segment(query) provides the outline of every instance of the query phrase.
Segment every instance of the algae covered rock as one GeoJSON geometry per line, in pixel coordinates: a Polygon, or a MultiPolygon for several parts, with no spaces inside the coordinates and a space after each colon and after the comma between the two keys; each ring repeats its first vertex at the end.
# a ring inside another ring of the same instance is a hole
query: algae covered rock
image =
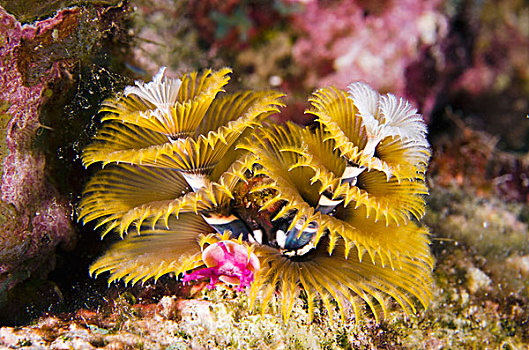
{"type": "MultiPolygon", "coordinates": [[[[60,134],[63,128],[68,128],[68,122],[61,122],[57,130],[42,125],[42,112],[51,97],[64,95],[73,78],[70,74],[79,63],[87,60],[97,48],[100,40],[108,34],[104,29],[110,27],[102,9],[70,8],[57,11],[54,16],[31,24],[24,24],[0,6],[0,113],[2,135],[0,139],[1,164],[0,241],[0,308],[4,306],[7,294],[15,285],[31,277],[44,279],[55,266],[55,247],[71,248],[74,244],[76,236],[72,221],[72,211],[70,202],[57,190],[57,186],[50,179],[54,175],[48,164],[46,153],[56,152],[39,148],[34,140],[44,131],[60,134]]],[[[61,106],[55,106],[55,113],[61,113],[61,106]]]]}

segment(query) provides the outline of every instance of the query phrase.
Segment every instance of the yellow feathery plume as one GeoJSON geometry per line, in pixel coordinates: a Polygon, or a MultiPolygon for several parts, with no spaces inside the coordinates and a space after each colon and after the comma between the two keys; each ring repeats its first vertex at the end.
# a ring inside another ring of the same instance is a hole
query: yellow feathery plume
{"type": "Polygon", "coordinates": [[[272,113],[279,111],[276,107],[281,106],[279,99],[282,95],[274,92],[262,92],[230,95],[220,98],[213,103],[208,111],[208,118],[215,121],[205,123],[197,129],[196,135],[173,140],[149,130],[124,124],[118,127],[111,123],[96,135],[96,142],[86,148],[83,154],[83,159],[85,167],[97,161],[105,164],[116,162],[154,166],[169,167],[184,171],[210,171],[234,146],[246,129],[260,125],[260,121],[272,113]],[[144,141],[151,139],[150,143],[144,141]]]}
{"type": "Polygon", "coordinates": [[[357,163],[361,161],[361,152],[365,147],[368,141],[368,135],[362,122],[362,118],[358,115],[357,110],[351,99],[348,99],[346,93],[333,88],[324,88],[314,92],[312,97],[309,100],[313,107],[305,111],[318,117],[317,121],[321,123],[328,132],[327,137],[335,141],[335,147],[339,149],[346,158],[353,162],[357,163]]]}
{"type": "MultiPolygon", "coordinates": [[[[160,191],[167,194],[164,199],[158,198],[152,201],[144,200],[140,202],[142,189],[131,187],[130,184],[121,186],[129,188],[131,192],[122,190],[114,194],[113,189],[106,186],[97,197],[89,192],[91,185],[86,186],[87,195],[80,205],[80,214],[85,221],[91,221],[96,215],[113,210],[114,203],[123,203],[129,197],[137,200],[134,205],[127,205],[124,209],[105,219],[99,226],[112,221],[112,225],[108,225],[104,235],[114,228],[122,236],[128,231],[130,226],[134,223],[139,234],[143,223],[146,220],[155,226],[161,218],[167,227],[170,215],[178,216],[182,213],[187,213],[191,212],[197,214],[221,210],[224,211],[234,197],[233,191],[241,178],[240,174],[249,168],[244,161],[247,155],[240,160],[232,163],[229,169],[216,181],[206,181],[203,187],[194,192],[190,192],[182,176],[178,180],[184,182],[184,190],[179,191],[180,187],[171,193],[166,191],[172,186],[176,186],[176,183],[169,182],[165,191],[160,191]],[[110,203],[103,206],[98,206],[102,203],[101,198],[110,203]],[[89,212],[91,216],[83,217],[84,212],[89,212]],[[89,207],[88,203],[96,204],[89,207]]],[[[180,174],[173,169],[145,167],[161,174],[168,172],[172,174],[180,174]]],[[[158,179],[163,187],[163,181],[173,181],[168,175],[167,177],[158,179]]],[[[153,180],[145,178],[145,186],[149,186],[147,182],[153,180]]],[[[97,175],[92,181],[101,181],[97,175]]],[[[102,174],[107,170],[103,169],[102,174]]]]}
{"type": "MultiPolygon", "coordinates": [[[[103,236],[115,228],[123,226],[121,222],[122,218],[137,207],[146,205],[150,207],[159,206],[162,202],[172,201],[183,196],[190,190],[186,182],[180,173],[174,169],[150,167],[135,165],[119,164],[109,166],[102,170],[88,182],[85,188],[82,199],[79,205],[79,218],[85,222],[98,220],[98,226],[105,226],[103,236]]],[[[123,234],[126,229],[121,228],[119,233],[123,234]]]]}
{"type": "Polygon", "coordinates": [[[318,202],[319,194],[319,187],[311,182],[314,172],[308,168],[295,166],[302,156],[288,150],[292,145],[301,141],[301,127],[289,123],[286,127],[280,126],[273,126],[269,128],[264,128],[248,142],[240,146],[254,155],[255,175],[262,176],[272,179],[272,182],[265,182],[260,186],[253,189],[253,191],[271,190],[278,194],[274,197],[269,199],[262,206],[261,210],[268,208],[279,202],[285,203],[282,208],[275,216],[275,220],[291,212],[296,212],[295,216],[292,220],[291,226],[303,218],[317,220],[318,214],[314,215],[314,208],[318,202]]]}
{"type": "Polygon", "coordinates": [[[217,95],[228,82],[231,69],[225,68],[215,72],[207,69],[199,78],[196,72],[184,75],[181,79],[168,79],[163,76],[165,70],[163,67],[153,81],[147,84],[136,82],[137,86],[129,87],[125,90],[125,94],[116,100],[111,99],[104,102],[101,112],[108,112],[101,121],[112,120],[133,124],[168,136],[175,139],[183,135],[193,134],[201,122],[209,106],[217,95]]]}
{"type": "Polygon", "coordinates": [[[121,241],[116,243],[90,267],[90,274],[96,276],[104,272],[110,272],[109,282],[123,279],[126,283],[130,282],[134,284],[140,281],[144,282],[151,278],[157,279],[161,276],[168,273],[175,273],[176,275],[201,265],[199,240],[201,235],[206,235],[215,231],[199,216],[192,213],[181,214],[177,221],[175,217],[170,219],[167,226],[158,224],[153,227],[148,223],[141,229],[142,235],[130,233],[121,241]]]}
{"type": "Polygon", "coordinates": [[[323,168],[328,170],[339,177],[344,171],[347,164],[346,160],[341,156],[334,142],[322,128],[318,128],[315,130],[306,127],[302,132],[303,145],[306,145],[306,151],[304,154],[305,157],[309,158],[307,163],[302,164],[310,167],[313,163],[317,165],[314,170],[323,168]]]}
{"type": "Polygon", "coordinates": [[[303,127],[290,123],[279,126],[265,123],[265,118],[280,111],[282,94],[274,91],[222,93],[232,70],[193,72],[176,79],[166,78],[163,67],[151,82],[127,87],[122,96],[103,102],[104,125],[83,153],[83,164],[101,163],[104,167],[88,182],[79,205],[79,218],[85,222],[96,221],[104,235],[114,230],[124,239],[115,244],[90,267],[90,274],[110,273],[109,281],[142,282],[170,273],[185,273],[184,281],[210,277],[210,285],[223,278],[222,262],[238,261],[240,290],[252,281],[249,304],[262,303],[264,313],[269,302],[278,301],[284,320],[288,319],[300,294],[304,294],[311,319],[317,299],[321,301],[329,313],[339,311],[342,322],[353,316],[357,321],[366,311],[378,321],[386,315],[388,301],[393,300],[407,313],[415,312],[417,302],[426,307],[431,297],[433,258],[429,249],[428,230],[419,223],[426,210],[424,196],[428,194],[425,178],[430,152],[423,119],[409,103],[390,94],[382,96],[365,84],[352,83],[347,91],[331,88],[318,89],[309,99],[311,106],[306,112],[317,117],[312,126],[303,127]],[[202,255],[214,249],[220,253],[218,267],[202,255]],[[247,253],[248,261],[240,261],[230,254],[228,247],[247,253]]]}
{"type": "Polygon", "coordinates": [[[121,235],[128,231],[129,225],[136,221],[138,228],[148,216],[164,217],[167,222],[170,213],[207,210],[226,200],[217,198],[222,191],[211,192],[220,185],[215,185],[200,193],[189,193],[188,182],[201,188],[209,182],[207,174],[212,173],[210,179],[218,180],[221,175],[244,152],[235,150],[237,143],[248,134],[247,129],[260,125],[260,121],[278,110],[282,94],[272,91],[236,93],[214,98],[228,80],[227,74],[230,70],[224,69],[218,72],[205,71],[198,79],[196,73],[184,75],[181,81],[169,80],[163,77],[163,70],[149,84],[137,83],[138,87],[130,87],[125,90],[125,96],[113,102],[106,101],[102,110],[110,113],[103,119],[108,120],[96,137],[96,142],[85,149],[83,159],[85,167],[96,161],[104,164],[127,163],[132,165],[113,165],[111,170],[99,172],[87,186],[80,207],[80,216],[85,222],[96,219],[106,228],[103,235],[116,228],[121,235]],[[178,105],[190,106],[193,99],[194,121],[187,124],[176,131],[181,138],[174,139],[142,119],[136,120],[130,116],[147,111],[163,113],[178,105]],[[131,178],[131,169],[149,170],[152,174],[141,181],[142,174],[131,178]],[[170,182],[164,189],[164,181],[170,182]]]}
{"type": "MultiPolygon", "coordinates": [[[[367,93],[352,93],[348,95],[344,92],[331,88],[325,88],[316,91],[310,100],[313,106],[307,112],[318,116],[318,120],[329,133],[329,138],[334,140],[337,147],[345,158],[352,162],[368,168],[384,172],[388,178],[394,175],[398,179],[405,178],[412,179],[425,172],[430,153],[422,118],[418,119],[409,105],[398,104],[392,94],[382,98],[372,90],[367,93]],[[404,118],[405,123],[398,117],[403,113],[407,113],[413,117],[411,122],[404,118]],[[386,119],[396,125],[388,125],[383,123],[386,119]],[[380,115],[383,120],[376,120],[380,115]]],[[[359,86],[364,89],[364,84],[352,84],[351,89],[355,92],[359,86]]]]}
{"type": "Polygon", "coordinates": [[[321,299],[329,313],[334,312],[335,308],[330,300],[336,301],[343,322],[348,317],[347,312],[351,307],[357,320],[362,316],[365,307],[373,314],[377,321],[385,316],[387,299],[390,298],[397,302],[407,314],[415,311],[414,301],[408,296],[416,297],[425,307],[432,296],[430,287],[433,282],[430,275],[430,266],[405,256],[400,259],[400,266],[393,268],[388,264],[383,264],[378,255],[373,262],[361,259],[357,252],[353,250],[346,258],[343,241],[337,242],[332,255],[328,254],[327,243],[322,241],[317,247],[305,256],[293,258],[283,255],[276,249],[266,246],[255,247],[255,254],[260,258],[262,269],[250,292],[250,304],[253,305],[259,299],[264,313],[269,302],[278,289],[283,317],[288,320],[300,287],[306,292],[309,311],[309,316],[312,320],[315,298],[321,299]]]}

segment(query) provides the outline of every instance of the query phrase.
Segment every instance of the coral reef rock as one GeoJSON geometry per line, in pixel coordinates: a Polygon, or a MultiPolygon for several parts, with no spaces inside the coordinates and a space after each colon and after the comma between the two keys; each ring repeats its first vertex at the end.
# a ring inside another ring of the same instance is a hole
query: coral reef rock
{"type": "MultiPolygon", "coordinates": [[[[44,280],[55,265],[55,251],[57,247],[70,248],[75,244],[76,235],[72,223],[72,210],[70,204],[53,183],[53,174],[46,158],[46,144],[41,147],[35,139],[43,131],[60,134],[62,130],[52,129],[41,124],[43,110],[47,103],[57,96],[64,95],[73,80],[70,72],[82,62],[88,61],[98,47],[98,42],[110,32],[103,8],[90,8],[76,7],[59,10],[51,17],[28,24],[24,24],[0,6],[0,115],[3,135],[0,139],[1,170],[0,235],[0,309],[6,305],[9,291],[19,283],[31,277],[44,280]]],[[[61,114],[62,106],[54,106],[56,113],[61,114]]],[[[68,128],[68,122],[61,123],[59,128],[68,128]]]]}

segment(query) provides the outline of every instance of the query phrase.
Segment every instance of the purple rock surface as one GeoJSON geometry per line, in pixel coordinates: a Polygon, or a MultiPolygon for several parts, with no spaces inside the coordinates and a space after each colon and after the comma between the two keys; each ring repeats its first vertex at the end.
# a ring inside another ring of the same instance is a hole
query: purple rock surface
{"type": "Polygon", "coordinates": [[[40,75],[38,80],[29,82],[21,71],[21,67],[31,69],[32,62],[26,61],[27,57],[21,54],[21,45],[35,43],[47,36],[56,37],[62,23],[76,16],[77,10],[61,10],[52,18],[40,21],[30,25],[23,25],[0,7],[0,82],[0,101],[3,121],[7,121],[5,128],[6,133],[1,137],[2,149],[2,167],[0,217],[0,303],[6,292],[18,283],[31,276],[44,277],[53,268],[55,248],[60,244],[71,245],[74,239],[74,232],[71,222],[71,207],[46,179],[45,157],[42,152],[33,148],[32,144],[37,132],[42,126],[39,121],[39,110],[47,98],[46,89],[49,83],[59,76],[59,61],[52,64],[40,75]]]}

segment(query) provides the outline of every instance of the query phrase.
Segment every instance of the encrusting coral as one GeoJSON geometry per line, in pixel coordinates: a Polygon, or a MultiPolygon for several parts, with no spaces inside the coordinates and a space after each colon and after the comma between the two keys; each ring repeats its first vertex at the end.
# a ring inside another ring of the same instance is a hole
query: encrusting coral
{"type": "MultiPolygon", "coordinates": [[[[29,278],[45,278],[55,265],[55,251],[58,246],[69,248],[75,243],[75,233],[70,221],[71,211],[67,202],[48,178],[45,155],[33,144],[42,125],[39,120],[43,108],[53,91],[52,85],[66,69],[68,62],[80,53],[71,44],[71,32],[83,25],[80,19],[85,12],[79,9],[67,9],[59,11],[52,17],[29,24],[23,24],[0,6],[0,98],[0,115],[3,135],[0,144],[1,169],[0,204],[0,309],[13,304],[9,300],[9,293],[17,285],[29,278]],[[57,52],[69,52],[69,57],[62,56],[57,52]]],[[[8,311],[0,311],[1,316],[7,315],[8,311]]]]}
{"type": "Polygon", "coordinates": [[[177,79],[165,78],[163,67],[152,81],[127,88],[122,95],[105,102],[102,108],[104,125],[83,154],[83,164],[101,163],[104,167],[86,185],[78,216],[85,222],[95,220],[104,228],[103,235],[116,230],[123,238],[90,267],[91,274],[110,272],[109,281],[141,282],[170,273],[183,274],[183,282],[210,277],[212,287],[218,280],[238,285],[239,291],[249,284],[250,306],[259,300],[265,310],[271,298],[279,296],[283,318],[288,319],[296,298],[303,294],[311,316],[318,298],[331,313],[337,303],[343,321],[351,311],[358,320],[365,305],[376,319],[385,315],[387,300],[394,299],[406,313],[415,312],[415,299],[426,307],[431,297],[433,259],[429,249],[428,230],[419,224],[425,208],[424,197],[428,192],[424,179],[430,153],[423,119],[409,103],[390,94],[382,96],[363,83],[352,83],[347,91],[330,88],[318,89],[309,100],[312,106],[306,111],[316,117],[312,125],[304,128],[294,124],[273,125],[265,121],[268,116],[280,111],[282,94],[274,91],[224,93],[223,88],[229,80],[229,69],[186,74],[177,79]]]}

